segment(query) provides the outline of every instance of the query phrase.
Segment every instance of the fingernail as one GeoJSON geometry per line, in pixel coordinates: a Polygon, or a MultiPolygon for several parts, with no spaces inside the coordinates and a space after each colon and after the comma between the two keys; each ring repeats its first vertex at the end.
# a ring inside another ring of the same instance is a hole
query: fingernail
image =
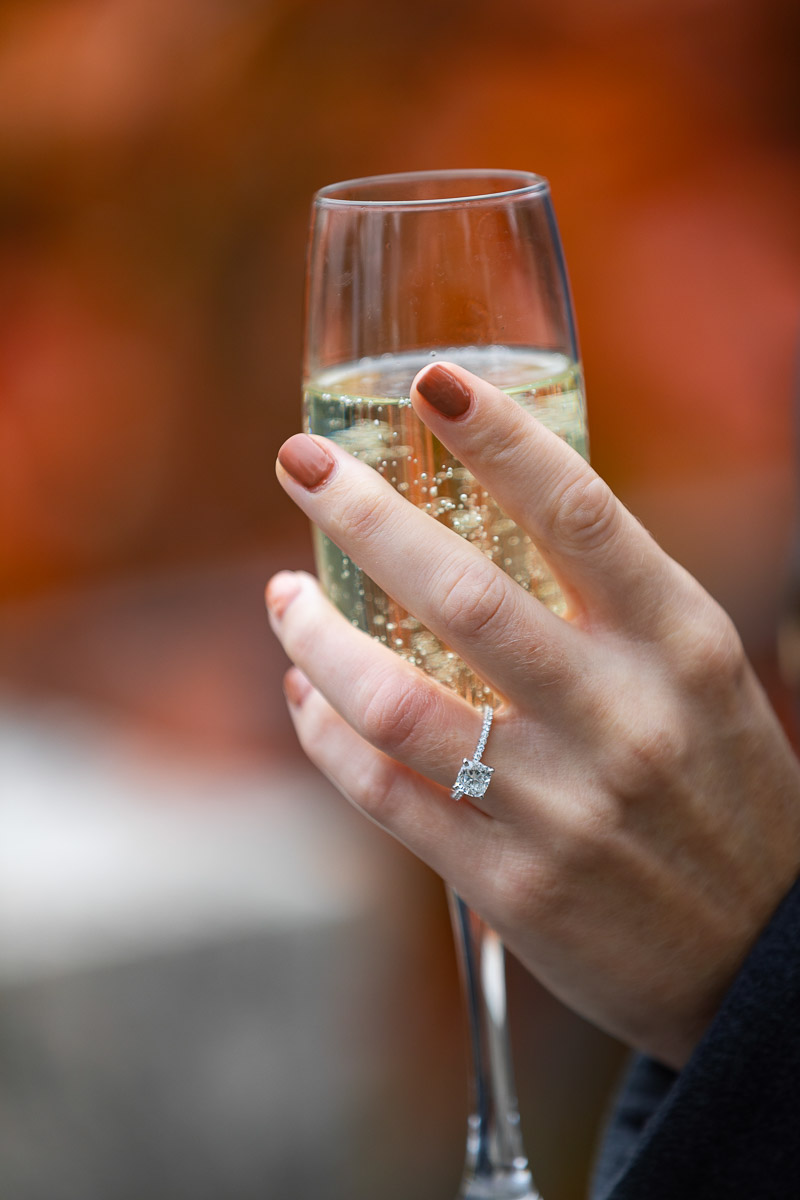
{"type": "Polygon", "coordinates": [[[327,480],[335,465],[334,459],[321,445],[306,434],[295,434],[283,444],[278,454],[278,459],[281,465],[294,480],[307,489],[317,488],[327,480]]]}
{"type": "Polygon", "coordinates": [[[296,707],[302,703],[311,690],[310,680],[297,668],[293,667],[285,674],[283,682],[283,690],[289,704],[296,707]]]}
{"type": "Polygon", "coordinates": [[[437,363],[426,368],[415,380],[416,389],[428,403],[443,415],[450,418],[456,418],[467,412],[473,400],[473,392],[445,366],[437,363]]]}
{"type": "Polygon", "coordinates": [[[270,580],[266,590],[266,603],[271,614],[278,619],[282,618],[286,610],[291,602],[299,592],[301,585],[299,580],[293,572],[284,571],[279,573],[270,580]]]}

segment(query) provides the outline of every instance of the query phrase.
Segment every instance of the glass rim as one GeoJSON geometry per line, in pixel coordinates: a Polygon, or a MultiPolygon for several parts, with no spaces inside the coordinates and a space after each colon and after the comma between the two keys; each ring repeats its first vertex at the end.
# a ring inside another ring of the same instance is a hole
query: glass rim
{"type": "Polygon", "coordinates": [[[550,188],[549,182],[545,177],[529,171],[502,168],[496,169],[469,168],[459,169],[424,170],[364,176],[336,182],[323,187],[314,194],[314,206],[331,207],[395,210],[466,206],[489,203],[524,197],[549,194],[550,188]],[[464,195],[412,198],[346,198],[336,194],[343,191],[396,182],[400,187],[411,183],[438,180],[477,180],[482,178],[508,181],[510,186],[496,190],[464,195]]]}

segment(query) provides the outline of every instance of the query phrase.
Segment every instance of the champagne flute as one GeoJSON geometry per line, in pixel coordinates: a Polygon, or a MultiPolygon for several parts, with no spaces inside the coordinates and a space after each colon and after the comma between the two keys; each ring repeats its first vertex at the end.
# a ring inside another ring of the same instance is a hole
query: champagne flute
{"type": "MultiPolygon", "coordinates": [[[[583,390],[568,283],[547,180],[527,172],[470,170],[409,173],[352,180],[323,188],[314,199],[308,260],[304,373],[304,426],[306,431],[332,439],[380,472],[404,497],[470,541],[556,613],[564,613],[564,598],[531,540],[417,418],[409,401],[410,384],[421,367],[438,359],[454,361],[501,388],[585,455],[587,447],[583,390]]],[[[468,1011],[472,1054],[472,1111],[468,1124],[466,1165],[459,1195],[464,1200],[537,1200],[519,1130],[506,1018],[504,956],[501,940],[451,891],[451,913],[468,1011]]],[[[381,589],[336,546],[315,529],[315,551],[320,580],[329,597],[352,622],[479,707],[501,703],[463,661],[381,589]]]]}

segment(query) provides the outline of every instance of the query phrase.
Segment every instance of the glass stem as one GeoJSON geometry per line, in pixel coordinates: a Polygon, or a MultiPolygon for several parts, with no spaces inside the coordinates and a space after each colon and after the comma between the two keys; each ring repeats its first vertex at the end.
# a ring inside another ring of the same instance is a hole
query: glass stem
{"type": "Polygon", "coordinates": [[[460,1200],[539,1200],[528,1167],[521,1136],[511,1061],[507,1019],[504,950],[501,940],[452,890],[448,889],[456,945],[468,1012],[472,1061],[471,1084],[471,1112],[468,1122],[467,1150],[464,1174],[459,1194],[460,1200]]]}

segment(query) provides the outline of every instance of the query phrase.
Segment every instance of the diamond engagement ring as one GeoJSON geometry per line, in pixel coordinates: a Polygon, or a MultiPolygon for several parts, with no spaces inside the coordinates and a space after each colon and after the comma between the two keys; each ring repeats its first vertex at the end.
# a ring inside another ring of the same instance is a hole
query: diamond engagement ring
{"type": "Polygon", "coordinates": [[[464,758],[456,780],[451,792],[452,798],[457,802],[465,795],[474,798],[481,798],[487,791],[494,769],[481,763],[481,758],[485,748],[493,718],[493,707],[486,705],[483,711],[483,726],[472,760],[464,758]]]}

